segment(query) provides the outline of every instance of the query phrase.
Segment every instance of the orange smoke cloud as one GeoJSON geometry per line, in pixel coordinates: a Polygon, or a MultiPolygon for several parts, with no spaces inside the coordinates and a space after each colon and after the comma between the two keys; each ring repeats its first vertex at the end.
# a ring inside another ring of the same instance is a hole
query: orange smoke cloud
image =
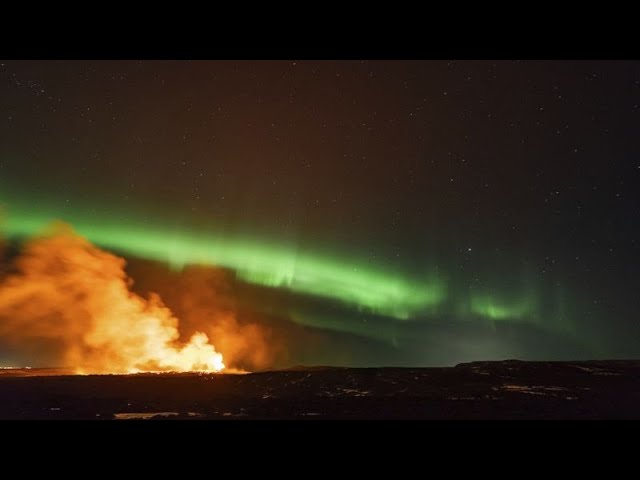
{"type": "Polygon", "coordinates": [[[169,288],[163,288],[168,302],[180,316],[185,331],[203,331],[215,340],[216,346],[229,364],[242,369],[251,370],[261,369],[273,365],[276,356],[282,348],[281,342],[273,335],[273,331],[267,326],[264,318],[252,312],[243,311],[238,304],[232,274],[223,270],[208,267],[192,266],[182,272],[179,279],[172,283],[169,288]],[[213,322],[206,319],[215,319],[213,322]]]}
{"type": "MultiPolygon", "coordinates": [[[[154,293],[146,299],[130,291],[132,281],[125,272],[125,260],[97,248],[64,225],[56,225],[48,234],[26,243],[21,254],[12,265],[12,270],[0,283],[0,337],[15,344],[29,344],[44,342],[55,345],[60,354],[60,365],[75,368],[78,373],[129,373],[139,371],[187,371],[196,370],[219,371],[225,367],[222,356],[209,341],[206,333],[195,331],[188,341],[181,341],[177,319],[154,293]]],[[[215,324],[216,318],[203,318],[199,322],[215,324]]]]}

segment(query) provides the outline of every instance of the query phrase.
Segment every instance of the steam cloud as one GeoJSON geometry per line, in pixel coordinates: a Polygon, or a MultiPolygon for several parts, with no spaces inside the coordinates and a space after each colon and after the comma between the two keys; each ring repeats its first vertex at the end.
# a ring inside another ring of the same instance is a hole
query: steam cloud
{"type": "MultiPolygon", "coordinates": [[[[9,269],[0,281],[0,336],[2,340],[20,348],[38,347],[35,351],[52,351],[57,365],[71,367],[79,373],[128,373],[138,371],[173,370],[177,371],[198,370],[218,371],[224,368],[222,355],[210,343],[206,333],[196,330],[187,341],[181,341],[178,320],[157,295],[152,294],[146,299],[130,290],[133,281],[127,276],[123,259],[97,248],[63,224],[56,224],[44,235],[27,242],[18,257],[9,264],[9,269]]],[[[259,341],[260,335],[250,330],[243,332],[233,320],[232,311],[221,317],[212,305],[217,299],[211,296],[201,301],[196,313],[201,316],[197,322],[212,332],[221,335],[222,341],[232,353],[241,354],[248,348],[247,342],[259,341]],[[244,343],[232,339],[245,333],[251,334],[244,343]]]]}

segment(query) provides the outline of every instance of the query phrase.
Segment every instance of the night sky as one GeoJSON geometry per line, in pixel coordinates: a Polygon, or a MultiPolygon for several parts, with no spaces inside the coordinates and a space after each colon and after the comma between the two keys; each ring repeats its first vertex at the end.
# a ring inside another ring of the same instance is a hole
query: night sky
{"type": "Polygon", "coordinates": [[[478,359],[570,359],[640,357],[637,268],[640,264],[640,61],[19,61],[0,61],[0,198],[5,236],[17,240],[39,232],[53,219],[63,219],[96,244],[126,257],[136,288],[160,291],[171,306],[171,282],[182,282],[194,263],[224,268],[233,280],[236,300],[252,318],[269,325],[289,352],[274,364],[318,363],[364,365],[438,365],[478,359]]]}

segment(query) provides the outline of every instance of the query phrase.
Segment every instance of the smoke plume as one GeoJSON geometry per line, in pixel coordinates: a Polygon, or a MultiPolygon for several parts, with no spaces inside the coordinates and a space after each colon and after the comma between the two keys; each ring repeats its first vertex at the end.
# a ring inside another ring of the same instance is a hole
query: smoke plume
{"type": "MultiPolygon", "coordinates": [[[[224,368],[222,356],[209,341],[207,334],[196,330],[186,341],[180,337],[178,320],[155,293],[145,298],[130,291],[132,281],[124,271],[125,261],[121,258],[97,248],[63,224],[56,224],[44,235],[26,243],[18,257],[9,264],[9,269],[0,282],[0,336],[4,342],[34,350],[33,345],[40,346],[42,351],[53,351],[58,365],[74,368],[78,373],[128,373],[138,371],[184,371],[197,370],[218,371],[224,368]]],[[[208,318],[201,321],[215,323],[215,318],[208,318]]]]}

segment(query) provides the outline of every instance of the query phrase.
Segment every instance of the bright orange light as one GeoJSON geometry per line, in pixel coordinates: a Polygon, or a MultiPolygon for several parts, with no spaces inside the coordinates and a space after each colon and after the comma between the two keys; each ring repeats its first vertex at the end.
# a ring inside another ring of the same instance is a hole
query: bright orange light
{"type": "Polygon", "coordinates": [[[94,246],[68,229],[58,227],[54,235],[42,237],[28,243],[16,263],[16,272],[8,276],[0,285],[0,335],[7,338],[50,340],[60,347],[63,365],[74,368],[77,373],[130,373],[146,371],[200,371],[219,372],[225,368],[222,354],[218,353],[205,333],[195,332],[187,342],[180,341],[179,321],[155,294],[146,299],[130,291],[131,280],[124,271],[125,260],[94,246]]]}

